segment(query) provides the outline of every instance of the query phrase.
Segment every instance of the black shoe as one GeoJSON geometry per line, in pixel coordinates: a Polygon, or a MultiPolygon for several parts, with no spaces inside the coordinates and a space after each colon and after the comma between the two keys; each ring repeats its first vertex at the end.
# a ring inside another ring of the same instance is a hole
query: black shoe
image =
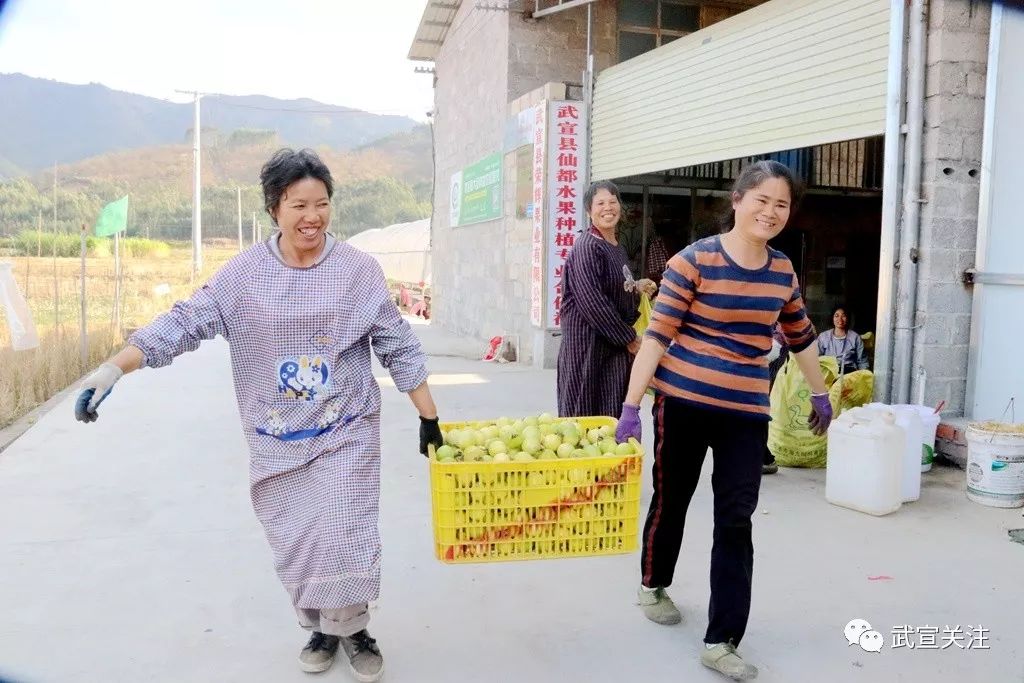
{"type": "Polygon", "coordinates": [[[380,680],[383,675],[384,663],[381,653],[374,640],[365,629],[352,635],[341,639],[341,644],[349,660],[349,666],[350,672],[355,679],[361,683],[373,683],[380,680]]]}
{"type": "Polygon", "coordinates": [[[773,460],[769,462],[762,465],[762,474],[765,475],[777,473],[778,469],[777,463],[773,460]]]}
{"type": "Polygon", "coordinates": [[[300,654],[300,664],[303,671],[309,673],[319,673],[328,670],[334,661],[339,645],[339,640],[337,636],[326,635],[314,630],[309,641],[300,654]]]}

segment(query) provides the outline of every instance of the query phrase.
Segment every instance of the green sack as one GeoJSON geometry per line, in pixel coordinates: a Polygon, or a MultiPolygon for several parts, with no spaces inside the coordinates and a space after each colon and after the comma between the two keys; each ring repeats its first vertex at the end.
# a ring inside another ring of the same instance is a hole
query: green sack
{"type": "MultiPolygon", "coordinates": [[[[772,420],[769,424],[768,437],[768,446],[779,466],[792,467],[821,468],[826,466],[827,446],[827,435],[815,436],[808,425],[811,409],[810,397],[812,392],[792,354],[790,359],[779,372],[772,388],[770,399],[770,413],[772,420]]],[[[819,364],[827,387],[831,387],[838,376],[838,365],[835,357],[825,356],[819,358],[819,364]]]]}

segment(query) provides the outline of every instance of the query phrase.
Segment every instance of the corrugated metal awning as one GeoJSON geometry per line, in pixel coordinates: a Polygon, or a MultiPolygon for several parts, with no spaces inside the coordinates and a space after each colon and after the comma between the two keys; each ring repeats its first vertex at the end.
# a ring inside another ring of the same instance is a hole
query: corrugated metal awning
{"type": "Polygon", "coordinates": [[[462,0],[428,0],[413,42],[408,55],[408,59],[418,61],[434,61],[447,35],[449,29],[462,3],[462,0]]]}
{"type": "Polygon", "coordinates": [[[592,125],[592,176],[596,180],[654,172],[883,134],[885,122],[890,0],[773,0],[601,72],[595,81],[592,125]]]}

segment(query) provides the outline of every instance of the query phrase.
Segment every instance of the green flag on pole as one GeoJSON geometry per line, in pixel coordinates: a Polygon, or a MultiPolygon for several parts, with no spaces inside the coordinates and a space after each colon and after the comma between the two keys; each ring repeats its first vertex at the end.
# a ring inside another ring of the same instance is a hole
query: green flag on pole
{"type": "Polygon", "coordinates": [[[128,195],[106,205],[102,210],[100,215],[97,220],[94,231],[97,236],[109,236],[126,230],[128,207],[128,195]]]}

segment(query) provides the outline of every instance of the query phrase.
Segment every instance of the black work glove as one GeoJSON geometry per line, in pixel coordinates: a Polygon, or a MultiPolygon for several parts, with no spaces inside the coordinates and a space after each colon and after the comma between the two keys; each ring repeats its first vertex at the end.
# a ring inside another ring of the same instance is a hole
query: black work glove
{"type": "Polygon", "coordinates": [[[420,453],[426,457],[428,454],[428,446],[431,445],[436,449],[443,445],[443,436],[439,426],[439,418],[428,419],[421,416],[419,436],[420,442],[420,453]]]}

